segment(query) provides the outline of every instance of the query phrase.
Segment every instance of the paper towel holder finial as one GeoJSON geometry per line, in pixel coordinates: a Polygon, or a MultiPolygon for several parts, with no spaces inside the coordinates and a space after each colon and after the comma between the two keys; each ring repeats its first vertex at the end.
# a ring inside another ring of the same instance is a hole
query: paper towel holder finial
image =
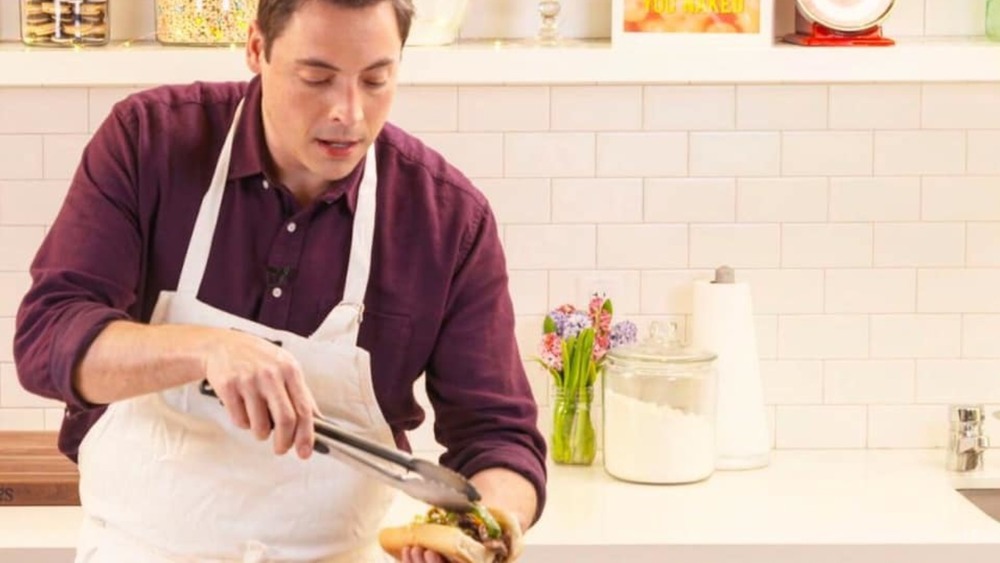
{"type": "Polygon", "coordinates": [[[735,283],[735,272],[733,268],[727,265],[722,265],[715,269],[715,277],[712,283],[723,284],[730,284],[735,283]]]}

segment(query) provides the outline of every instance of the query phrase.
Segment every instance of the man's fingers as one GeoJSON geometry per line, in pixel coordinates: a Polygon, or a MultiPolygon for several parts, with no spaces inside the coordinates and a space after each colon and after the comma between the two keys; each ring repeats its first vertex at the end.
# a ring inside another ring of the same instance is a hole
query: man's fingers
{"type": "Polygon", "coordinates": [[[292,445],[299,419],[284,387],[280,386],[279,388],[269,389],[267,396],[267,404],[274,431],[273,442],[274,452],[279,455],[285,454],[292,445]]]}
{"type": "Polygon", "coordinates": [[[232,422],[238,427],[242,429],[247,429],[251,428],[244,400],[235,389],[228,389],[226,390],[217,390],[217,396],[227,412],[232,422]]]}
{"type": "Polygon", "coordinates": [[[311,454],[315,438],[312,417],[318,411],[310,392],[303,382],[302,378],[296,376],[287,385],[287,390],[290,400],[290,407],[294,410],[297,420],[294,429],[294,444],[299,457],[306,460],[311,454]]]}
{"type": "Polygon", "coordinates": [[[402,552],[402,563],[449,563],[446,558],[435,552],[421,548],[421,547],[412,546],[410,547],[405,547],[402,552]]]}
{"type": "Polygon", "coordinates": [[[443,556],[433,551],[427,550],[423,550],[423,559],[424,563],[447,563],[448,560],[443,556]]]}
{"type": "Polygon", "coordinates": [[[260,395],[254,394],[249,396],[244,395],[244,399],[246,406],[246,410],[250,420],[250,426],[251,430],[257,439],[262,440],[266,439],[270,435],[272,423],[270,419],[268,406],[263,398],[260,395]]]}
{"type": "Polygon", "coordinates": [[[210,352],[206,360],[206,377],[224,405],[233,424],[237,427],[250,430],[258,440],[265,440],[273,434],[273,448],[276,455],[285,455],[293,446],[304,460],[313,452],[314,434],[312,418],[318,411],[311,393],[305,383],[300,364],[293,355],[286,350],[254,335],[237,331],[228,331],[222,345],[210,352]]]}

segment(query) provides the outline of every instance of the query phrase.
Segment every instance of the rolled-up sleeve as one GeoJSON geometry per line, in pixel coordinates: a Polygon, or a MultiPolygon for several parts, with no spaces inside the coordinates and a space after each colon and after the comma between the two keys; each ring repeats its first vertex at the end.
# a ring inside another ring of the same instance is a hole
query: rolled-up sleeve
{"type": "Polygon", "coordinates": [[[494,215],[485,203],[480,213],[473,217],[463,248],[462,257],[449,296],[442,328],[427,373],[428,396],[435,411],[435,436],[447,450],[440,461],[469,477],[484,469],[496,467],[509,469],[523,476],[534,485],[539,500],[535,520],[541,515],[546,497],[546,444],[537,427],[537,407],[520,356],[515,338],[513,306],[509,292],[506,264],[494,215]]]}
{"type": "Polygon", "coordinates": [[[85,401],[73,387],[72,373],[90,345],[103,328],[113,320],[129,318],[128,309],[135,301],[135,289],[140,270],[140,235],[138,214],[136,141],[123,116],[115,110],[95,133],[85,149],[63,204],[30,266],[32,283],[18,310],[14,340],[14,353],[18,377],[23,387],[29,392],[66,403],[70,410],[84,411],[98,407],[85,401]]]}

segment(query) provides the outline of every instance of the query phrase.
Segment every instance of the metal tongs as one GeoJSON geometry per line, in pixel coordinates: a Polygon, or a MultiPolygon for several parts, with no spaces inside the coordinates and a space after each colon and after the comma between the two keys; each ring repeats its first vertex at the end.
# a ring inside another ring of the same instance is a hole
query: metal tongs
{"type": "MultiPolygon", "coordinates": [[[[411,496],[428,504],[455,512],[468,512],[474,509],[474,504],[482,499],[480,494],[466,478],[454,471],[429,461],[415,457],[399,450],[389,448],[343,429],[336,422],[320,415],[314,415],[313,420],[316,436],[313,446],[314,451],[335,457],[368,475],[411,496]],[[395,470],[389,468],[395,466],[395,470]]],[[[210,383],[206,380],[200,383],[200,391],[204,395],[219,399],[210,383]]]]}

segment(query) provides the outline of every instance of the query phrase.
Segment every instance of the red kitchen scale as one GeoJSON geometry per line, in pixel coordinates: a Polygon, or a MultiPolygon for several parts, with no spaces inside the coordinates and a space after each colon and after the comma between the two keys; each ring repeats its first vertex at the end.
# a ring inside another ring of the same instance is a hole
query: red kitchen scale
{"type": "Polygon", "coordinates": [[[811,28],[808,33],[798,32],[784,36],[784,40],[789,43],[807,46],[889,46],[894,45],[895,41],[882,35],[881,26],[876,26],[862,32],[846,32],[831,29],[811,21],[811,28]]]}
{"type": "Polygon", "coordinates": [[[894,46],[896,41],[883,35],[881,25],[890,14],[895,4],[895,0],[796,0],[796,32],[782,37],[785,42],[806,46],[894,46]]]}

